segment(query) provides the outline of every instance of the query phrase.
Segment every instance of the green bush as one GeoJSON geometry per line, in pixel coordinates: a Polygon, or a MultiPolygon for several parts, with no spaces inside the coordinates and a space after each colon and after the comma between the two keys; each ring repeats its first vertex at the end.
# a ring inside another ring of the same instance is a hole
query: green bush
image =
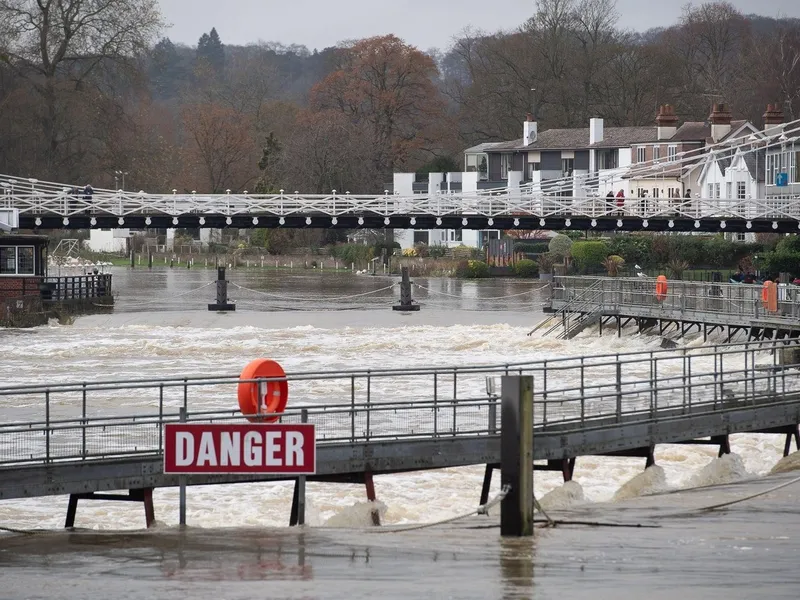
{"type": "Polygon", "coordinates": [[[515,274],[520,277],[529,278],[534,278],[539,276],[539,267],[535,261],[527,259],[516,261],[514,268],[515,274]]]}
{"type": "Polygon", "coordinates": [[[432,258],[441,258],[445,256],[447,249],[445,246],[438,244],[428,247],[428,255],[432,258]]]}
{"type": "Polygon", "coordinates": [[[573,244],[571,250],[573,260],[576,267],[580,272],[585,272],[596,269],[601,268],[604,260],[609,254],[608,245],[607,241],[580,241],[573,244]]]}
{"type": "Polygon", "coordinates": [[[464,278],[484,278],[489,276],[489,266],[485,262],[474,260],[464,260],[460,262],[456,268],[456,276],[464,278]]]}
{"type": "Polygon", "coordinates": [[[782,238],[776,245],[775,250],[767,253],[763,265],[763,271],[773,276],[777,275],[783,272],[788,272],[793,278],[800,276],[800,236],[791,236],[782,238]]]}
{"type": "Polygon", "coordinates": [[[347,265],[354,263],[361,263],[369,260],[374,257],[373,248],[369,246],[358,244],[344,244],[331,247],[331,255],[340,260],[347,265]]]}
{"type": "Polygon", "coordinates": [[[567,236],[563,234],[558,234],[550,240],[548,247],[550,253],[560,259],[571,256],[571,249],[575,243],[567,236]]]}
{"type": "Polygon", "coordinates": [[[517,252],[529,254],[539,254],[549,252],[549,240],[519,240],[514,243],[514,252],[517,252]]]}
{"type": "Polygon", "coordinates": [[[653,263],[652,250],[652,237],[641,235],[617,235],[608,240],[608,250],[610,254],[621,256],[625,261],[627,265],[639,265],[643,268],[653,267],[657,266],[653,263]]]}

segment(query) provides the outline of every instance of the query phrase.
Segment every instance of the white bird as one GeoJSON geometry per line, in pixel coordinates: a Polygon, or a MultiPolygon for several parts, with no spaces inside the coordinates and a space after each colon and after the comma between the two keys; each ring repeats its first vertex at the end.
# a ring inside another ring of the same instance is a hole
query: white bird
{"type": "Polygon", "coordinates": [[[637,276],[641,278],[646,277],[646,275],[642,272],[641,271],[637,273],[637,276]]]}
{"type": "Polygon", "coordinates": [[[639,271],[641,270],[641,267],[637,264],[633,266],[635,267],[634,268],[639,271]]]}

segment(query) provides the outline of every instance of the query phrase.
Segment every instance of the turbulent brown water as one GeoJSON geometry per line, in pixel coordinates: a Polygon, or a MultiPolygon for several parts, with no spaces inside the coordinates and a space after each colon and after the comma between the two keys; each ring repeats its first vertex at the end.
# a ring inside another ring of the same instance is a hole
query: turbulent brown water
{"type": "MultiPolygon", "coordinates": [[[[716,597],[712,590],[730,589],[730,579],[719,566],[695,536],[682,543],[661,530],[613,531],[550,531],[534,541],[501,541],[495,529],[461,527],[425,530],[411,534],[368,534],[369,512],[361,486],[309,484],[309,526],[301,530],[286,530],[292,486],[281,483],[189,488],[188,532],[177,532],[177,490],[163,489],[155,491],[157,530],[144,532],[140,506],[82,502],[76,524],[95,533],[0,536],[0,598],[81,598],[101,595],[124,598],[166,598],[178,593],[195,597],[248,598],[258,595],[271,598],[450,597],[457,598],[582,597],[582,585],[591,586],[593,597],[675,597],[657,586],[648,590],[639,566],[659,563],[662,583],[676,576],[676,551],[683,569],[707,573],[716,584],[695,597],[716,597]],[[637,594],[617,596],[617,573],[637,594]],[[691,557],[709,561],[705,568],[691,557]]],[[[659,340],[631,334],[619,339],[587,332],[570,343],[525,335],[541,318],[541,294],[531,282],[496,280],[476,282],[419,278],[413,295],[424,305],[421,313],[403,314],[389,310],[398,297],[393,278],[266,270],[231,271],[230,295],[237,303],[236,313],[214,314],[205,309],[214,297],[212,270],[113,269],[117,305],[113,314],[82,317],[69,326],[52,325],[31,330],[0,330],[0,377],[6,385],[45,380],[66,381],[207,374],[236,374],[251,359],[264,355],[278,360],[289,370],[479,364],[656,348],[659,340]]],[[[536,493],[551,508],[581,507],[600,511],[598,504],[696,484],[730,481],[767,473],[780,458],[783,440],[776,436],[740,435],[733,438],[734,455],[718,461],[713,447],[660,446],[655,468],[642,475],[642,459],[579,458],[574,483],[564,487],[555,473],[536,473],[536,493]]],[[[483,471],[476,467],[377,478],[376,485],[385,523],[393,525],[436,521],[476,507],[483,471]]],[[[57,530],[63,523],[67,499],[58,497],[0,502],[0,524],[7,527],[57,530]]],[[[4,405],[5,418],[31,418],[38,406],[4,405]]],[[[713,536],[736,536],[735,526],[722,521],[713,536]]],[[[227,408],[226,398],[208,398],[215,407],[227,408]]],[[[775,552],[798,552],[781,540],[775,552]]],[[[132,398],[131,407],[150,400],[132,398]]],[[[692,527],[680,523],[681,536],[692,527]]]]}

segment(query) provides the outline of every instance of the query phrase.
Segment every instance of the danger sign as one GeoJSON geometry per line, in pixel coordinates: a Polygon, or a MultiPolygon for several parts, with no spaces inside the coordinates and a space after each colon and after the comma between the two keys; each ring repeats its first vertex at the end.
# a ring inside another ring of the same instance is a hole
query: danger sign
{"type": "Polygon", "coordinates": [[[219,474],[264,473],[313,474],[316,468],[315,428],[313,424],[165,424],[164,439],[164,474],[215,473],[219,474]]]}

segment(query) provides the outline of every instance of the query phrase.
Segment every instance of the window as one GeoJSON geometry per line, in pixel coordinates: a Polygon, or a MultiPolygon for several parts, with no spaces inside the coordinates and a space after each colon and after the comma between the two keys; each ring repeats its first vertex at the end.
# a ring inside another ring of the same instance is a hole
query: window
{"type": "Polygon", "coordinates": [[[533,174],[541,170],[541,162],[529,162],[528,165],[527,180],[533,180],[533,174]]]}
{"type": "Polygon", "coordinates": [[[654,146],[653,149],[653,160],[657,162],[659,160],[660,156],[660,146],[654,146]]]}
{"type": "Polygon", "coordinates": [[[668,160],[672,161],[676,160],[677,156],[677,146],[673,145],[669,145],[671,146],[668,146],[668,160]]]}
{"type": "Polygon", "coordinates": [[[564,176],[572,176],[574,169],[574,158],[562,158],[562,172],[564,176]]]}
{"type": "Polygon", "coordinates": [[[737,182],[737,199],[741,200],[746,198],[746,183],[744,182],[737,182]]]}
{"type": "Polygon", "coordinates": [[[660,188],[656,187],[653,189],[652,197],[655,198],[659,198],[660,190],[660,188]]]}
{"type": "Polygon", "coordinates": [[[479,172],[479,180],[484,181],[488,180],[488,162],[487,155],[483,153],[477,154],[465,154],[465,166],[466,172],[479,172]]]}
{"type": "Polygon", "coordinates": [[[500,179],[504,180],[508,179],[508,173],[512,168],[512,155],[508,153],[504,153],[500,155],[500,179]]]}
{"type": "Polygon", "coordinates": [[[800,160],[800,152],[781,152],[779,153],[771,154],[766,157],[767,185],[776,185],[777,176],[781,173],[785,173],[788,179],[788,183],[800,183],[800,173],[798,167],[800,160]]]}
{"type": "Polygon", "coordinates": [[[602,170],[614,169],[618,168],[618,150],[614,149],[608,150],[598,151],[597,158],[597,169],[602,170]]]}
{"type": "Polygon", "coordinates": [[[709,183],[707,186],[707,196],[709,199],[713,198],[713,188],[714,190],[713,184],[709,183]]]}
{"type": "Polygon", "coordinates": [[[740,242],[745,242],[746,240],[746,233],[742,232],[737,232],[735,235],[735,241],[740,242]]]}
{"type": "Polygon", "coordinates": [[[450,242],[451,241],[455,241],[460,242],[462,241],[462,237],[463,235],[462,230],[450,230],[449,235],[450,242]]]}
{"type": "Polygon", "coordinates": [[[638,163],[642,163],[646,162],[646,148],[644,147],[637,147],[637,161],[638,163]]]}
{"type": "Polygon", "coordinates": [[[726,182],[726,198],[730,198],[729,199],[733,197],[732,188],[732,182],[726,182]]]}
{"type": "Polygon", "coordinates": [[[425,230],[415,230],[413,235],[413,239],[414,245],[422,243],[428,245],[429,243],[429,231],[425,230]]]}
{"type": "Polygon", "coordinates": [[[35,275],[35,252],[33,246],[24,246],[20,247],[12,246],[0,247],[0,275],[35,275]]]}
{"type": "Polygon", "coordinates": [[[719,199],[721,196],[721,184],[719,183],[715,183],[714,186],[714,198],[719,199]]]}

